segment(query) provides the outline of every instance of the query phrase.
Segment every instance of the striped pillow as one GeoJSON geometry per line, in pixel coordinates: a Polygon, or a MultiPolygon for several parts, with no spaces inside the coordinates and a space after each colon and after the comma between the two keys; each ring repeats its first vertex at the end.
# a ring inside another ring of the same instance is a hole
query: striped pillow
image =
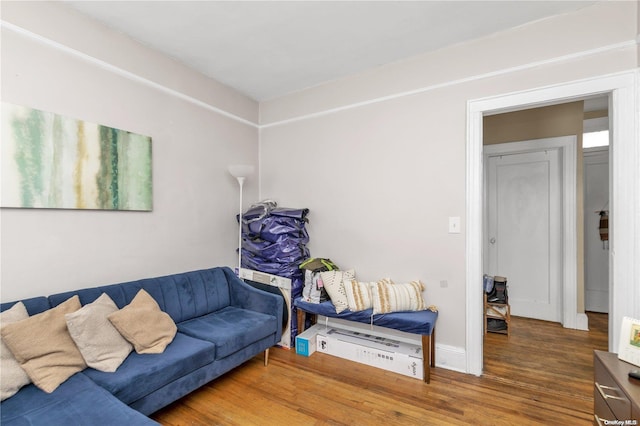
{"type": "Polygon", "coordinates": [[[359,282],[355,280],[344,280],[344,286],[347,298],[348,307],[353,312],[360,311],[372,308],[371,290],[370,287],[376,283],[364,282],[359,282]]]}
{"type": "Polygon", "coordinates": [[[418,311],[427,309],[422,293],[424,290],[424,284],[420,281],[412,281],[408,283],[401,284],[397,284],[387,281],[380,281],[371,286],[371,294],[373,302],[373,313],[376,314],[400,311],[418,311]]]}

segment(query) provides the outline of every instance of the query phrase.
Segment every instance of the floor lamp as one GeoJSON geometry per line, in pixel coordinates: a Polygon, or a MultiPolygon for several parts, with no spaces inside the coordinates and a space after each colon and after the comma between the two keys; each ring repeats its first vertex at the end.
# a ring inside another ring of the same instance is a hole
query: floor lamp
{"type": "Polygon", "coordinates": [[[241,263],[242,234],[242,223],[243,201],[243,185],[246,178],[251,175],[254,171],[254,166],[250,165],[232,165],[228,167],[229,173],[237,179],[239,186],[239,193],[240,191],[239,200],[238,233],[238,274],[240,273],[241,263]]]}

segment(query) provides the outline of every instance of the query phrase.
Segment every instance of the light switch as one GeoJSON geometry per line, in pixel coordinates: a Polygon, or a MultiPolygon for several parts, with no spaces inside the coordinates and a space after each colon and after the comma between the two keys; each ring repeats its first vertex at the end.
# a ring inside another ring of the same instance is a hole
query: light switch
{"type": "Polygon", "coordinates": [[[456,234],[461,232],[460,227],[460,217],[449,217],[449,233],[456,234]]]}

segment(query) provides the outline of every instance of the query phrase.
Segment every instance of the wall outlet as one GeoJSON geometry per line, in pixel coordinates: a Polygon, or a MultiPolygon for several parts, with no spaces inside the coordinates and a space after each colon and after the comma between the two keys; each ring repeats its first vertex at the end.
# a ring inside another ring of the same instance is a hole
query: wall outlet
{"type": "Polygon", "coordinates": [[[446,280],[441,280],[440,283],[440,287],[443,288],[447,288],[448,286],[448,281],[446,280]]]}

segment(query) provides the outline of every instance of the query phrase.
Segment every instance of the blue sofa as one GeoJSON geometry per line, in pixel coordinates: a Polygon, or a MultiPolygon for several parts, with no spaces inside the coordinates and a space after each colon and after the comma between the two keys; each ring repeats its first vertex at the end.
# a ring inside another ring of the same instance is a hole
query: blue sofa
{"type": "MultiPolygon", "coordinates": [[[[283,299],[279,296],[256,289],[245,283],[226,267],[209,269],[73,291],[23,300],[30,316],[56,306],[77,294],[82,305],[94,302],[104,291],[121,308],[130,303],[140,289],[144,289],[155,299],[162,310],[170,315],[178,329],[176,336],[162,354],[139,354],[132,352],[114,373],[108,373],[88,368],[74,375],[49,395],[32,384],[25,386],[16,394],[0,403],[1,425],[68,425],[72,424],[129,425],[158,424],[146,416],[169,404],[263,352],[267,363],[267,350],[281,340],[283,299]]],[[[17,302],[0,304],[0,312],[8,309],[17,302]]]]}

